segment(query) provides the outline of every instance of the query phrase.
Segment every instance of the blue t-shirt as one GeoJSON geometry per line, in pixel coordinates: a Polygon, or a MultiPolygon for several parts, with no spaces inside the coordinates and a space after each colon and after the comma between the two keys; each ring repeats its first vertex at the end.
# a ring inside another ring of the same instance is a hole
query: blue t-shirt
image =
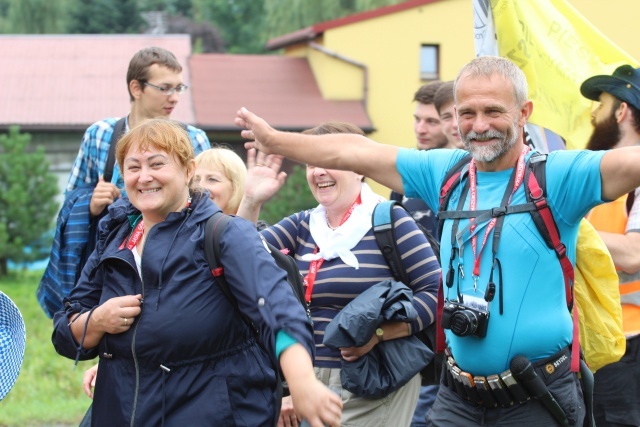
{"type": "MultiPolygon", "coordinates": [[[[488,306],[490,314],[486,338],[472,336],[460,337],[445,329],[447,343],[460,368],[475,375],[488,375],[502,372],[507,369],[512,358],[520,353],[533,361],[553,355],[572,342],[572,319],[567,307],[563,275],[556,253],[547,247],[532,220],[529,212],[510,215],[505,216],[497,256],[502,266],[502,285],[495,270],[493,281],[497,284],[495,298],[488,306]],[[499,292],[503,292],[504,312],[499,314],[499,292]]],[[[604,152],[577,151],[557,151],[549,154],[546,167],[548,201],[571,260],[575,263],[576,239],[580,220],[594,206],[602,202],[601,193],[600,162],[604,152]]],[[[438,208],[440,187],[445,174],[467,152],[460,150],[435,150],[423,151],[400,149],[397,159],[397,168],[403,180],[405,194],[409,197],[421,197],[434,211],[438,208]]],[[[452,288],[444,287],[445,299],[456,300],[458,288],[466,303],[478,302],[482,304],[492,265],[492,251],[493,233],[490,233],[480,257],[480,273],[475,288],[472,274],[474,259],[470,235],[467,231],[462,237],[462,257],[456,256],[452,264],[455,274],[452,288]],[[463,277],[459,272],[460,267],[465,272],[463,277]]],[[[489,209],[500,205],[513,169],[502,171],[477,173],[477,210],[489,209]]],[[[447,276],[451,254],[451,231],[454,220],[446,220],[441,238],[441,254],[443,278],[447,276]]],[[[448,209],[456,209],[464,186],[460,183],[453,191],[448,209]]],[[[526,203],[523,183],[513,196],[511,205],[526,203]]],[[[485,234],[487,222],[476,226],[478,251],[485,234]]],[[[458,230],[464,230],[469,220],[460,220],[458,230]]],[[[465,199],[464,209],[469,210],[469,196],[463,193],[465,199]]]]}

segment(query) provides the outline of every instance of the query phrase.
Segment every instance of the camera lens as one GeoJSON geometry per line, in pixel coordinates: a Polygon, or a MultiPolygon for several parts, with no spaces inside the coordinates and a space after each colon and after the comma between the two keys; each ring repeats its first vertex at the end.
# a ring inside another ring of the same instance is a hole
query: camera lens
{"type": "Polygon", "coordinates": [[[451,316],[450,325],[450,329],[455,335],[460,336],[465,336],[474,334],[477,329],[478,325],[478,320],[475,314],[468,310],[458,310],[451,316]]]}

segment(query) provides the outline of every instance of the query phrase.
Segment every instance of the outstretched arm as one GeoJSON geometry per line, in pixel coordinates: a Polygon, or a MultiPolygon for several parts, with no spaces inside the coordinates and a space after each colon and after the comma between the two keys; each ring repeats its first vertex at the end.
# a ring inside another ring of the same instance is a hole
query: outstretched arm
{"type": "Polygon", "coordinates": [[[245,144],[246,148],[255,148],[266,153],[273,153],[282,155],[291,159],[316,166],[333,169],[348,170],[361,174],[397,191],[402,192],[402,180],[396,168],[397,147],[389,145],[379,144],[363,136],[352,134],[307,135],[298,133],[282,132],[275,130],[264,120],[242,107],[238,112],[235,120],[235,124],[245,129],[240,133],[243,137],[252,141],[245,144]]]}
{"type": "Polygon", "coordinates": [[[603,155],[600,167],[602,186],[602,200],[614,200],[631,191],[640,186],[640,146],[634,146],[632,147],[624,147],[609,151],[603,155]]]}

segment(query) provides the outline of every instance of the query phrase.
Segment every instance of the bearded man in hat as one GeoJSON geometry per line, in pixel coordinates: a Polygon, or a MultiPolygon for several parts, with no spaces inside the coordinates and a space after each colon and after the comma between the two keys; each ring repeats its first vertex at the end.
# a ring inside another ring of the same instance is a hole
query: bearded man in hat
{"type": "MultiPolygon", "coordinates": [[[[623,315],[623,329],[627,340],[625,353],[621,360],[598,370],[594,376],[594,418],[597,426],[640,426],[640,200],[640,188],[610,203],[594,207],[587,217],[597,230],[608,248],[618,271],[623,315]]],[[[592,150],[608,150],[640,144],[640,68],[636,69],[629,65],[623,65],[616,69],[612,75],[600,75],[589,78],[581,86],[582,96],[600,103],[592,114],[593,131],[586,148],[592,150]]]]}

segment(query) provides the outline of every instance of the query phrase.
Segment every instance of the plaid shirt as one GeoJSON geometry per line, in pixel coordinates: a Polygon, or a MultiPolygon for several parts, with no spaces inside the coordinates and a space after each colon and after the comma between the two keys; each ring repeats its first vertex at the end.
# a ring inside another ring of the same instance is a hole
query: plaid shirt
{"type": "MultiPolygon", "coordinates": [[[[118,118],[108,118],[92,124],[85,132],[80,148],[72,169],[65,192],[69,192],[81,186],[89,184],[96,185],[104,171],[109,149],[111,138],[118,118]]],[[[187,130],[191,139],[196,155],[205,150],[210,148],[210,143],[206,135],[203,131],[192,126],[187,126],[187,130]]],[[[124,183],[117,162],[114,166],[112,181],[119,189],[124,189],[124,183]]],[[[126,128],[128,131],[128,122],[126,128]]]]}

